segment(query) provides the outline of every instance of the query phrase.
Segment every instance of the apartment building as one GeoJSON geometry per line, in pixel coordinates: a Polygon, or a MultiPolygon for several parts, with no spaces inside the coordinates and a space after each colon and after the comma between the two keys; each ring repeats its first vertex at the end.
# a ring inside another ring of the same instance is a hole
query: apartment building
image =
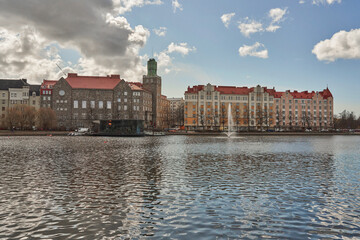
{"type": "Polygon", "coordinates": [[[251,88],[246,87],[224,86],[217,86],[209,84],[189,87],[185,93],[184,121],[186,129],[191,130],[208,130],[223,131],[228,129],[229,122],[232,123],[233,130],[263,130],[274,129],[299,130],[307,128],[321,129],[324,128],[331,128],[333,121],[333,97],[329,89],[318,92],[310,92],[306,91],[302,92],[294,91],[277,92],[274,88],[270,89],[259,85],[251,88]]]}
{"type": "Polygon", "coordinates": [[[170,123],[171,127],[176,127],[183,126],[184,116],[184,99],[182,98],[168,98],[168,99],[170,103],[170,123]]]}
{"type": "Polygon", "coordinates": [[[0,126],[5,128],[6,122],[7,110],[12,107],[20,104],[32,106],[36,109],[40,109],[40,85],[34,85],[28,84],[26,79],[0,79],[0,126]]]}

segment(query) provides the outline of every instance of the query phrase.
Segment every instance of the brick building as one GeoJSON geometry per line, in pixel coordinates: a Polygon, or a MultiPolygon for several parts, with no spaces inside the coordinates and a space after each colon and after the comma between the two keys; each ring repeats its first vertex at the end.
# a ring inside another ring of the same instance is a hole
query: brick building
{"type": "Polygon", "coordinates": [[[102,76],[79,76],[75,73],[69,73],[66,79],[62,78],[51,87],[52,107],[56,113],[59,127],[69,128],[86,127],[92,127],[94,122],[101,120],[122,120],[126,119],[137,120],[144,120],[145,124],[145,128],[153,127],[158,128],[164,128],[166,124],[164,120],[164,110],[168,105],[166,97],[161,95],[161,77],[157,76],[157,65],[154,59],[148,60],[148,74],[143,77],[143,83],[137,82],[127,82],[119,77],[121,75],[102,76]]]}
{"type": "Polygon", "coordinates": [[[298,130],[307,128],[320,129],[324,129],[331,128],[333,124],[333,96],[328,88],[320,92],[310,92],[306,91],[302,92],[292,91],[278,92],[274,89],[258,86],[251,88],[246,87],[216,86],[209,84],[189,87],[185,93],[185,105],[184,109],[185,127],[189,130],[218,130],[225,131],[228,127],[228,117],[231,113],[233,125],[238,130],[253,130],[276,129],[298,130]]]}

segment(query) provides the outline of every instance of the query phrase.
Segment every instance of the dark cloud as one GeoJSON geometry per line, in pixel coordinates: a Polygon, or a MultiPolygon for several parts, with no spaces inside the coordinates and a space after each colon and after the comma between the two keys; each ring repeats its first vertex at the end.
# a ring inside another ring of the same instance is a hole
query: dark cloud
{"type": "MultiPolygon", "coordinates": [[[[78,50],[83,57],[81,63],[88,64],[87,68],[89,72],[92,66],[101,72],[106,71],[115,71],[121,74],[131,67],[134,67],[142,71],[138,54],[139,49],[145,45],[149,32],[141,26],[131,28],[124,17],[117,17],[114,11],[115,7],[112,0],[16,0],[0,0],[0,27],[9,31],[9,33],[17,34],[21,32],[21,39],[18,39],[21,50],[22,56],[28,56],[39,55],[43,48],[55,42],[63,48],[70,48],[78,50]],[[27,32],[23,30],[25,26],[31,28],[34,32],[27,32]],[[38,36],[38,38],[32,38],[35,32],[38,36]],[[41,43],[37,43],[33,41],[41,41],[41,43]]],[[[80,63],[79,67],[83,68],[80,63]]]]}

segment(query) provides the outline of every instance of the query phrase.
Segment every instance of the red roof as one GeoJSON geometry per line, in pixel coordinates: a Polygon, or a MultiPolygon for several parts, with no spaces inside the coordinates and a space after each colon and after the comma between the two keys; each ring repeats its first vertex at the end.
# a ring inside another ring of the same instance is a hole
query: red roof
{"type": "Polygon", "coordinates": [[[45,80],[44,78],[42,85],[41,83],[41,87],[42,89],[46,88],[50,88],[56,84],[57,82],[57,80],[45,80]]]}
{"type": "MultiPolygon", "coordinates": [[[[222,94],[233,94],[246,95],[254,91],[254,87],[250,88],[246,87],[224,86],[213,86],[215,87],[215,91],[219,91],[222,94]]],[[[287,92],[292,95],[293,98],[300,99],[312,99],[315,94],[316,94],[314,91],[310,92],[306,91],[300,92],[296,91],[296,90],[292,92],[289,89],[287,92]]],[[[285,92],[276,92],[275,88],[271,89],[264,87],[264,91],[268,93],[276,98],[281,98],[285,92]]],[[[198,86],[189,87],[185,93],[198,93],[198,92],[203,90],[204,89],[204,85],[196,85],[198,86]]],[[[322,99],[326,99],[333,96],[328,88],[318,93],[324,98],[322,99]]]]}
{"type": "Polygon", "coordinates": [[[191,89],[189,86],[187,91],[184,92],[187,93],[197,93],[202,90],[204,89],[204,85],[196,85],[198,86],[193,86],[191,89]]]}
{"type": "Polygon", "coordinates": [[[326,89],[325,89],[321,92],[318,93],[324,98],[322,99],[328,99],[329,97],[333,97],[332,94],[328,88],[326,89]]]}
{"type": "MultiPolygon", "coordinates": [[[[245,95],[249,93],[250,91],[250,89],[246,87],[225,86],[213,86],[215,87],[215,91],[219,91],[222,94],[236,94],[245,95]]],[[[196,85],[198,86],[189,87],[185,93],[198,93],[198,92],[203,90],[204,89],[204,85],[196,85]]]]}
{"type": "Polygon", "coordinates": [[[285,93],[283,92],[275,92],[274,97],[277,98],[281,98],[281,96],[285,93]]]}
{"type": "Polygon", "coordinates": [[[75,73],[69,73],[67,78],[66,79],[66,80],[72,88],[83,89],[112,89],[121,81],[120,76],[121,75],[115,75],[100,77],[102,76],[79,76],[75,73]]]}
{"type": "Polygon", "coordinates": [[[220,92],[222,94],[232,94],[247,95],[250,91],[247,87],[243,87],[225,86],[217,86],[219,87],[215,87],[215,90],[220,92]]]}
{"type": "Polygon", "coordinates": [[[128,85],[130,86],[131,90],[142,91],[143,89],[136,84],[129,82],[128,85]]]}

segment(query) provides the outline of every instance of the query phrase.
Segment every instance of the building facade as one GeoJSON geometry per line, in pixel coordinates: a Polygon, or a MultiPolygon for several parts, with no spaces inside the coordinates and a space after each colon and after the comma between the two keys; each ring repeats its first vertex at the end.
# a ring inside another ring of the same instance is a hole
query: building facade
{"type": "Polygon", "coordinates": [[[16,80],[8,79],[0,79],[0,127],[5,128],[7,124],[6,123],[7,111],[12,107],[16,105],[28,105],[34,107],[36,110],[40,108],[40,85],[34,85],[28,84],[26,79],[20,79],[16,80]]]}
{"type": "Polygon", "coordinates": [[[170,103],[170,123],[171,127],[179,127],[183,126],[184,122],[184,99],[182,98],[168,98],[168,99],[170,103]]]}
{"type": "Polygon", "coordinates": [[[57,80],[43,80],[42,85],[41,83],[40,96],[41,102],[40,106],[43,108],[52,108],[52,95],[53,87],[57,82],[57,80]]]}
{"type": "Polygon", "coordinates": [[[216,86],[209,84],[189,87],[185,93],[184,120],[186,129],[191,130],[209,130],[222,131],[227,130],[230,122],[234,130],[242,131],[249,130],[278,130],[282,129],[289,130],[303,130],[307,128],[318,129],[327,129],[333,127],[333,96],[328,88],[320,92],[302,92],[292,91],[278,92],[274,89],[258,86],[250,88],[246,87],[220,86],[216,86]]]}
{"type": "Polygon", "coordinates": [[[66,79],[62,78],[53,86],[52,97],[52,106],[57,116],[58,126],[67,128],[88,127],[92,127],[94,121],[113,119],[114,120],[126,119],[141,120],[147,120],[149,114],[152,110],[151,99],[151,93],[133,83],[126,82],[117,75],[113,75],[104,77],[84,76],[79,76],[73,73],[69,73],[66,79]]]}
{"type": "Polygon", "coordinates": [[[157,65],[154,59],[148,60],[148,74],[143,77],[143,83],[139,82],[127,82],[119,77],[121,75],[113,75],[101,77],[93,76],[79,76],[75,73],[69,73],[66,79],[62,78],[50,87],[44,80],[42,92],[45,91],[43,103],[48,106],[48,97],[51,96],[51,106],[57,115],[57,120],[59,128],[68,128],[72,129],[80,127],[93,127],[93,124],[102,120],[144,120],[145,123],[144,128],[164,128],[167,126],[166,121],[165,109],[169,107],[169,102],[165,96],[161,95],[161,77],[157,76],[157,65]]]}

